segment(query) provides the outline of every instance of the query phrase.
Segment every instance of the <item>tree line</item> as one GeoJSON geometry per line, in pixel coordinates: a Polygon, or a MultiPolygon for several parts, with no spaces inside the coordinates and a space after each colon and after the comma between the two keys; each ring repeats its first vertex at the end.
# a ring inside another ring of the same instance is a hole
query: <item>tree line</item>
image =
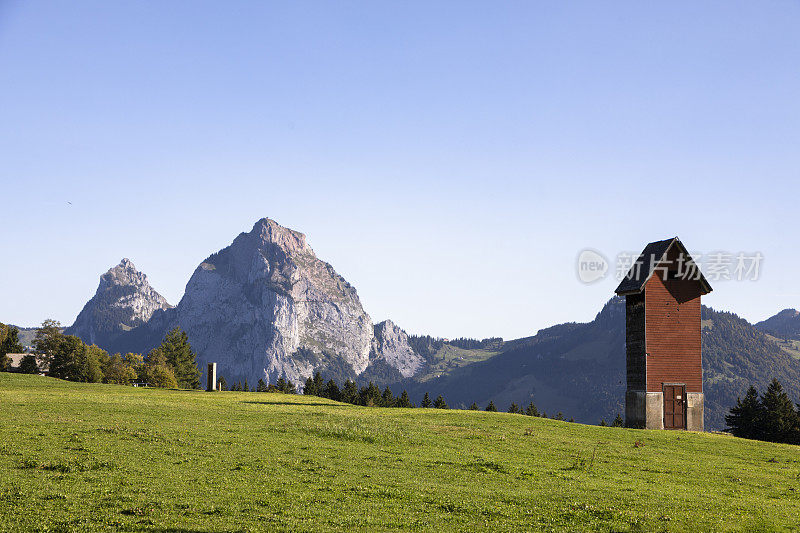
{"type": "Polygon", "coordinates": [[[134,353],[112,355],[95,345],[88,345],[76,336],[63,334],[60,322],[46,319],[37,330],[33,342],[33,352],[26,355],[21,361],[20,373],[39,373],[42,368],[47,369],[48,375],[69,381],[129,385],[136,383],[145,383],[153,387],[199,389],[200,372],[196,363],[196,355],[188,341],[187,334],[177,326],[167,333],[161,344],[144,356],[134,353]]]}
{"type": "Polygon", "coordinates": [[[738,398],[735,406],[730,409],[729,413],[725,418],[728,429],[734,436],[751,439],[782,443],[800,444],[800,404],[794,404],[777,379],[773,379],[763,394],[759,394],[754,385],[749,388],[744,398],[738,398]]]}

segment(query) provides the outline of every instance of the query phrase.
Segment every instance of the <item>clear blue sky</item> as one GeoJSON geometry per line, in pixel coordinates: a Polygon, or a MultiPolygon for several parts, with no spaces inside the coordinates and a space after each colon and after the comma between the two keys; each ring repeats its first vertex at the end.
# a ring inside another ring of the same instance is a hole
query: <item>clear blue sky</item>
{"type": "Polygon", "coordinates": [[[375,322],[389,317],[411,332],[448,336],[522,336],[558,322],[590,320],[614,291],[611,277],[589,287],[578,282],[575,271],[576,254],[588,246],[613,257],[618,251],[640,250],[646,242],[677,235],[693,250],[760,251],[765,257],[758,282],[719,282],[704,303],[759,321],[785,307],[799,307],[797,225],[800,183],[800,5],[796,2],[283,2],[49,2],[0,0],[0,221],[3,230],[0,275],[0,321],[33,326],[49,316],[69,325],[96,288],[99,276],[123,257],[129,257],[172,304],[177,303],[194,268],[265,215],[307,234],[316,252],[357,288],[364,306],[375,322]]]}

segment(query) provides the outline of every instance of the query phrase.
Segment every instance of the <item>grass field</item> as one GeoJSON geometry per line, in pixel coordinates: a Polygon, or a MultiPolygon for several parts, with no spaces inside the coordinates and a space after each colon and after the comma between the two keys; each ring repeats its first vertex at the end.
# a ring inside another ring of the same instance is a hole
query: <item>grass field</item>
{"type": "Polygon", "coordinates": [[[476,349],[467,349],[461,348],[448,344],[444,344],[434,355],[428,363],[423,372],[415,377],[418,381],[425,382],[440,376],[445,375],[458,368],[477,362],[483,361],[495,356],[502,352],[496,350],[476,349]]]}
{"type": "Polygon", "coordinates": [[[303,396],[260,393],[207,393],[68,383],[47,378],[0,373],[0,530],[98,531],[103,530],[195,531],[460,530],[743,531],[796,530],[800,527],[800,447],[753,442],[718,435],[602,428],[499,413],[356,407],[303,396]]]}

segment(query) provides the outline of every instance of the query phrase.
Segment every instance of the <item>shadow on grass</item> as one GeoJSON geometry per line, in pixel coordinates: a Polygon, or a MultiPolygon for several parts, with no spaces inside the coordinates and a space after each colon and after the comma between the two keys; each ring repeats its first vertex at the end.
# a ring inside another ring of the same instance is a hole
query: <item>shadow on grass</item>
{"type": "Polygon", "coordinates": [[[290,405],[305,406],[326,407],[339,408],[352,407],[352,405],[346,404],[330,404],[322,403],[302,402],[280,401],[244,401],[240,403],[250,404],[271,405],[290,405]]]}

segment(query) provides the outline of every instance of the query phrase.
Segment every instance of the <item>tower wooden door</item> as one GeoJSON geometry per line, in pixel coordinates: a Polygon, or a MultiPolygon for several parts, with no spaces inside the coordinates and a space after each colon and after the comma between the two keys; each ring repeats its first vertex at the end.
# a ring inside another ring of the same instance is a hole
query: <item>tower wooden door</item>
{"type": "Polygon", "coordinates": [[[685,408],[686,402],[685,385],[663,385],[664,409],[664,429],[685,429],[685,408]]]}

